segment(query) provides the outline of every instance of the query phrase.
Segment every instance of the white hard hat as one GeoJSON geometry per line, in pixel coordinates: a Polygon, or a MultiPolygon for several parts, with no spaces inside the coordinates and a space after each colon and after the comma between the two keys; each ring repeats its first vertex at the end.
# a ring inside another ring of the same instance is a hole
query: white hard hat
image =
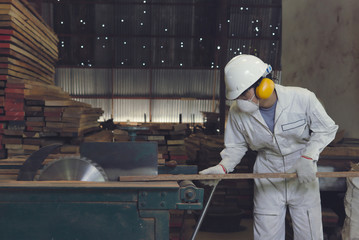
{"type": "Polygon", "coordinates": [[[236,99],[239,96],[247,89],[257,81],[260,77],[264,77],[270,73],[272,69],[271,66],[263,62],[262,60],[255,56],[251,55],[242,54],[235,57],[230,60],[225,67],[224,71],[225,75],[226,93],[226,98],[230,100],[236,99]]]}

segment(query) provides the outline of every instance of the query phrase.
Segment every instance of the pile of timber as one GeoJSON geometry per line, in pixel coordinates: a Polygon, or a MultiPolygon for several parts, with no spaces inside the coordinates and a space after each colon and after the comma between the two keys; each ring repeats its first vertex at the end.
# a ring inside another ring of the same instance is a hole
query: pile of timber
{"type": "Polygon", "coordinates": [[[185,144],[184,140],[188,133],[189,129],[189,125],[184,123],[144,123],[140,125],[149,129],[145,131],[141,131],[137,132],[137,136],[136,141],[152,141],[157,142],[158,146],[158,156],[160,165],[188,165],[188,157],[185,148],[185,144]]]}
{"type": "Polygon", "coordinates": [[[0,142],[0,159],[25,154],[29,154],[48,144],[57,143],[66,144],[61,150],[66,151],[70,149],[76,153],[77,147],[70,147],[87,133],[99,129],[98,119],[103,113],[102,109],[92,107],[88,104],[72,100],[70,96],[60,88],[54,85],[55,64],[58,59],[58,37],[26,0],[0,0],[0,142]]]}
{"type": "Polygon", "coordinates": [[[36,12],[26,0],[2,0],[0,3],[0,48],[1,80],[5,80],[9,77],[24,79],[52,84],[54,83],[55,64],[58,59],[58,39],[56,35],[52,30],[36,12]]]}
{"type": "MultiPolygon", "coordinates": [[[[3,121],[2,151],[5,156],[6,152],[8,157],[21,154],[30,154],[35,151],[44,146],[55,143],[60,143],[66,145],[61,149],[66,153],[67,145],[73,144],[73,139],[77,139],[85,134],[99,129],[98,118],[103,114],[103,110],[99,108],[94,108],[88,104],[72,100],[67,93],[62,91],[61,88],[51,85],[39,83],[28,83],[24,80],[13,80],[9,79],[6,83],[6,87],[2,90],[5,92],[3,105],[5,114],[0,117],[0,121],[3,121]]],[[[78,146],[73,151],[76,154],[78,146]]]]}

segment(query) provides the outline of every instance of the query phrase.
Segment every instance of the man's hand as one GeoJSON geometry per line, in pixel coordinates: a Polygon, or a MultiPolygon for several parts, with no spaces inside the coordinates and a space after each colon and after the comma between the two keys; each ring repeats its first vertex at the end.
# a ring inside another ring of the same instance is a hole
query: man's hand
{"type": "Polygon", "coordinates": [[[316,178],[316,172],[314,166],[314,161],[310,158],[302,156],[301,158],[297,160],[297,161],[293,167],[286,172],[288,173],[292,173],[296,172],[300,183],[306,183],[314,181],[316,178]]]}
{"type": "MultiPolygon", "coordinates": [[[[224,167],[220,164],[217,165],[209,168],[208,168],[199,172],[199,174],[226,174],[226,171],[224,167]]],[[[204,180],[200,181],[201,183],[205,185],[213,186],[220,180],[218,179],[216,180],[204,180]]]]}
{"type": "Polygon", "coordinates": [[[226,174],[226,171],[224,167],[222,166],[224,165],[219,164],[218,165],[208,168],[199,172],[199,174],[226,174]]]}

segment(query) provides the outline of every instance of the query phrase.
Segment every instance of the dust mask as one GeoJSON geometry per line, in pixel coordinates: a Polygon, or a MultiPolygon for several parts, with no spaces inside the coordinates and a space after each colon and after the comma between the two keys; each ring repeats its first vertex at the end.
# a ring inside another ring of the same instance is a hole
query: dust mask
{"type": "Polygon", "coordinates": [[[259,109],[259,104],[257,104],[252,101],[255,95],[254,93],[252,97],[250,100],[246,100],[238,99],[236,101],[237,105],[240,110],[241,111],[247,113],[252,113],[259,109]]]}

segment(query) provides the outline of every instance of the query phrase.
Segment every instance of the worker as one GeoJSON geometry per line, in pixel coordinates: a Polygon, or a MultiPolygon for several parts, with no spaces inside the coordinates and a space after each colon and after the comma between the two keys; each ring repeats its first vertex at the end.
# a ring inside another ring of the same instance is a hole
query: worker
{"type": "Polygon", "coordinates": [[[314,93],[304,88],[296,87],[288,87],[276,84],[266,76],[272,72],[271,67],[256,56],[242,54],[235,57],[229,61],[225,67],[226,99],[234,100],[229,110],[224,139],[225,148],[221,152],[221,160],[218,165],[213,166],[201,171],[200,174],[225,174],[233,171],[249,148],[258,153],[253,169],[253,173],[297,173],[297,178],[262,178],[254,179],[254,219],[253,232],[255,240],[285,240],[285,219],[287,207],[289,211],[293,224],[294,240],[316,240],[323,239],[319,182],[316,177],[317,163],[320,153],[334,138],[338,127],[328,115],[314,93]]]}

